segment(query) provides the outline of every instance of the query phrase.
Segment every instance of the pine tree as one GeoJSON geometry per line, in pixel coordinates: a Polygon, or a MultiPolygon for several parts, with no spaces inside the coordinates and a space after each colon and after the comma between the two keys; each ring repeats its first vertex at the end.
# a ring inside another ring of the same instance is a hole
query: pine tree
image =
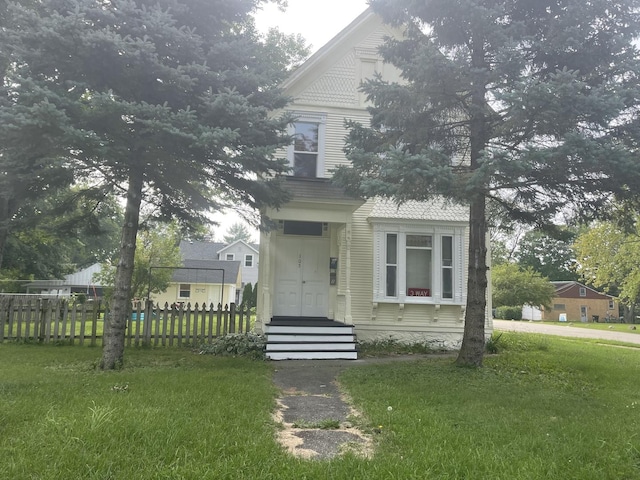
{"type": "Polygon", "coordinates": [[[241,240],[247,243],[249,243],[251,239],[251,234],[247,226],[242,223],[236,222],[229,227],[227,231],[223,238],[224,243],[230,244],[238,240],[241,240]]]}
{"type": "Polygon", "coordinates": [[[492,201],[511,218],[526,223],[542,225],[550,223],[558,212],[571,209],[585,219],[605,213],[612,200],[633,197],[640,187],[640,168],[632,150],[638,123],[638,52],[635,42],[639,29],[637,0],[461,0],[371,0],[371,7],[390,23],[406,28],[406,38],[388,42],[381,50],[384,59],[401,70],[404,83],[387,83],[377,78],[362,86],[372,104],[372,126],[353,125],[346,151],[353,165],[338,172],[337,181],[365,197],[382,196],[399,200],[426,200],[438,195],[469,206],[469,262],[464,336],[457,364],[480,367],[484,352],[487,279],[487,204],[492,201]]]}
{"type": "Polygon", "coordinates": [[[29,7],[13,4],[0,40],[7,67],[4,96],[0,103],[0,118],[11,123],[11,116],[54,126],[57,130],[22,139],[40,145],[51,143],[51,150],[73,173],[107,185],[127,197],[110,319],[105,325],[102,368],[111,369],[123,363],[125,323],[129,315],[135,248],[141,206],[146,206],[156,220],[180,219],[184,224],[205,223],[205,214],[225,206],[246,205],[253,209],[266,204],[276,205],[286,197],[277,177],[288,169],[284,161],[275,158],[274,149],[287,143],[286,126],[290,119],[269,114],[287,104],[276,85],[286,74],[291,58],[275,44],[283,39],[260,42],[250,15],[263,0],[44,0],[29,7]]]}

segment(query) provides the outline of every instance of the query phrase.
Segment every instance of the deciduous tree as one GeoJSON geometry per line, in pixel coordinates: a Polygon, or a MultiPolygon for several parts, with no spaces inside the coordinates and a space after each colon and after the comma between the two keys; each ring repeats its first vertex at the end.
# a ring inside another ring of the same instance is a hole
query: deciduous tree
{"type": "Polygon", "coordinates": [[[481,366],[484,351],[487,278],[487,202],[496,202],[508,217],[530,224],[548,225],[561,210],[573,210],[587,218],[603,213],[614,198],[630,197],[640,189],[640,173],[637,156],[618,140],[623,127],[636,123],[639,94],[637,36],[639,29],[637,0],[463,0],[371,0],[371,7],[388,22],[406,29],[405,39],[391,40],[380,50],[385,60],[401,70],[403,83],[388,83],[377,77],[362,86],[371,104],[371,126],[352,124],[347,152],[353,167],[340,170],[336,180],[366,197],[383,196],[399,200],[424,200],[440,195],[469,206],[469,263],[464,335],[457,361],[458,365],[481,366]]]}
{"type": "Polygon", "coordinates": [[[636,306],[640,300],[640,227],[637,222],[634,231],[627,231],[619,226],[612,222],[603,222],[594,226],[587,231],[578,236],[574,245],[578,260],[578,272],[584,277],[585,281],[597,288],[617,296],[625,307],[625,317],[628,322],[633,321],[634,313],[636,306]]]}
{"type": "Polygon", "coordinates": [[[529,267],[543,276],[553,281],[577,281],[580,277],[576,272],[576,262],[575,253],[572,247],[576,234],[569,229],[558,229],[555,236],[536,230],[529,230],[519,242],[516,257],[519,265],[525,268],[529,267]]]}
{"type": "Polygon", "coordinates": [[[555,294],[555,289],[548,278],[542,276],[531,268],[521,268],[518,264],[512,263],[503,263],[492,268],[492,297],[494,307],[507,306],[522,306],[526,304],[534,306],[544,306],[549,307],[555,294]]]}
{"type": "MultiPolygon", "coordinates": [[[[149,293],[155,294],[164,292],[169,285],[174,271],[171,267],[178,267],[182,265],[182,259],[179,247],[180,236],[178,225],[148,225],[140,230],[136,240],[136,249],[131,287],[132,298],[147,299],[149,293]]],[[[98,278],[102,285],[107,287],[107,294],[111,297],[115,285],[116,269],[112,263],[104,263],[98,278]]]]}

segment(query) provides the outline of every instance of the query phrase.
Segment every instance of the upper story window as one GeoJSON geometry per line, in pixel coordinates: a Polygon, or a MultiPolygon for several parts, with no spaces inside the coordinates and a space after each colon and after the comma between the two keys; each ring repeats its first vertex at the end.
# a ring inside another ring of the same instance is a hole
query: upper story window
{"type": "Polygon", "coordinates": [[[324,176],[324,151],[325,119],[324,115],[308,113],[294,113],[298,119],[291,125],[294,141],[288,151],[289,162],[292,169],[292,175],[298,177],[315,178],[324,176]]]}
{"type": "Polygon", "coordinates": [[[227,253],[225,257],[225,258],[227,261],[231,261],[235,260],[235,255],[232,253],[227,253]]]}
{"type": "Polygon", "coordinates": [[[253,267],[253,254],[245,254],[244,261],[244,266],[247,267],[253,267]]]}
{"type": "Polygon", "coordinates": [[[464,297],[464,227],[449,227],[394,225],[379,224],[374,226],[374,254],[377,262],[374,268],[374,301],[381,302],[416,303],[464,303],[464,297]]]}
{"type": "Polygon", "coordinates": [[[579,290],[579,296],[582,297],[586,297],[586,288],[584,287],[580,287],[579,290]]]}

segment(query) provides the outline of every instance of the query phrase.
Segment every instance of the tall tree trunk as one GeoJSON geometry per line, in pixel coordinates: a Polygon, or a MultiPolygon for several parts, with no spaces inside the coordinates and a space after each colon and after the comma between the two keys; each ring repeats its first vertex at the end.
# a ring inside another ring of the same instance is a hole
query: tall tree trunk
{"type": "Polygon", "coordinates": [[[127,195],[127,200],[122,231],[120,250],[120,256],[115,275],[113,295],[111,301],[109,318],[105,321],[103,339],[103,350],[100,368],[104,370],[110,370],[122,367],[124,352],[124,344],[127,321],[131,312],[131,291],[135,252],[141,202],[144,173],[141,167],[133,166],[130,174],[127,195]]]}
{"type": "Polygon", "coordinates": [[[7,199],[0,197],[0,269],[2,268],[4,252],[8,238],[9,232],[8,203],[7,199]]]}
{"type": "MultiPolygon", "coordinates": [[[[11,229],[11,219],[16,212],[15,209],[15,201],[12,200],[10,192],[6,191],[0,195],[0,269],[2,268],[4,253],[11,229]]],[[[6,184],[2,186],[6,189],[6,184]]]]}
{"type": "MultiPolygon", "coordinates": [[[[469,259],[464,333],[461,348],[456,363],[462,366],[482,366],[484,351],[484,327],[486,312],[487,276],[486,217],[486,201],[484,189],[481,185],[471,197],[469,223],[469,259]]],[[[488,131],[488,107],[486,101],[486,71],[488,67],[485,57],[485,47],[483,34],[476,32],[472,36],[471,59],[475,71],[471,97],[471,104],[469,128],[470,142],[470,163],[471,175],[476,174],[482,160],[483,153],[487,145],[488,131]]]]}
{"type": "Polygon", "coordinates": [[[487,229],[486,225],[485,200],[484,196],[478,196],[472,203],[470,207],[469,246],[469,259],[467,289],[467,299],[464,331],[462,345],[456,363],[462,366],[482,366],[485,341],[485,331],[487,279],[487,254],[486,237],[487,229]]]}

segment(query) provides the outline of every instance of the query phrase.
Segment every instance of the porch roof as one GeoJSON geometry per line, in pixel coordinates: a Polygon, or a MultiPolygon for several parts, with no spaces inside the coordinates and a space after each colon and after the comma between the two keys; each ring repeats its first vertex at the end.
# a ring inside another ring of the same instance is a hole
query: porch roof
{"type": "Polygon", "coordinates": [[[286,184],[286,189],[292,194],[292,198],[291,202],[319,202],[346,204],[362,205],[364,200],[350,195],[341,188],[333,184],[330,178],[312,178],[294,177],[290,176],[285,178],[286,184]]]}

